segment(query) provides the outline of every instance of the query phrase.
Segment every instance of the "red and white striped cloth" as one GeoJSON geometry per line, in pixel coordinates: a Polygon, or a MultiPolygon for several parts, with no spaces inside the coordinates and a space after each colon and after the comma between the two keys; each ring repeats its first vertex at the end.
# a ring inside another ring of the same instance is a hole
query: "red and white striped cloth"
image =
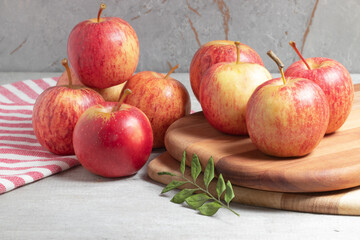
{"type": "Polygon", "coordinates": [[[47,88],[56,84],[57,78],[43,78],[45,79],[27,80],[0,86],[0,194],[51,175],[68,169],[79,164],[75,156],[61,156],[55,155],[49,152],[38,143],[32,128],[32,110],[37,96],[47,88]]]}

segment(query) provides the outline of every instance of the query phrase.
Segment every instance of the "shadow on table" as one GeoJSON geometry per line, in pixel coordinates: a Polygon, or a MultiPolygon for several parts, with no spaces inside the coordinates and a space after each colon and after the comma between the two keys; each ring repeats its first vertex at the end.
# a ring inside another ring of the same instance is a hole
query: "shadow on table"
{"type": "Polygon", "coordinates": [[[144,180],[148,182],[156,182],[154,181],[148,177],[147,170],[147,166],[149,162],[162,153],[166,151],[163,147],[158,149],[154,149],[149,157],[149,158],[145,165],[136,173],[132,175],[124,177],[112,178],[106,178],[92,173],[87,170],[80,165],[59,173],[54,176],[56,176],[62,180],[66,181],[87,182],[110,182],[128,179],[135,180],[140,179],[144,180]]]}

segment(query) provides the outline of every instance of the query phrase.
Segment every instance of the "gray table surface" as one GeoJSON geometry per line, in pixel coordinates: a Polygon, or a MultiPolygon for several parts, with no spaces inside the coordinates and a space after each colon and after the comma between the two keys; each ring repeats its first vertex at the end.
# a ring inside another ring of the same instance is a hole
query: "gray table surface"
{"type": "MultiPolygon", "coordinates": [[[[27,185],[4,194],[0,195],[0,239],[360,239],[360,217],[352,216],[343,216],[303,213],[256,207],[232,203],[232,207],[242,216],[238,217],[223,208],[213,217],[205,217],[183,205],[174,204],[169,201],[175,192],[160,195],[163,185],[152,181],[147,175],[146,166],[135,175],[131,177],[119,179],[108,179],[93,175],[80,166],[27,185]]],[[[59,76],[59,73],[0,73],[0,84],[8,83],[28,79],[35,79],[45,77],[59,76]]],[[[173,77],[183,82],[191,94],[193,110],[200,110],[200,105],[192,94],[187,74],[174,74],[173,77]]],[[[360,74],[352,74],[354,83],[360,83],[360,74]]],[[[163,152],[159,150],[151,154],[149,161],[163,152]]]]}

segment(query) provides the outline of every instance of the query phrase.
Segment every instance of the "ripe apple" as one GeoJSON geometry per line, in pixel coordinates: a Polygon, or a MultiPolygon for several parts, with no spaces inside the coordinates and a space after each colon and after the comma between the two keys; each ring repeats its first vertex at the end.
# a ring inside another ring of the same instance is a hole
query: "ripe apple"
{"type": "Polygon", "coordinates": [[[247,133],[245,118],[246,104],[251,95],[257,86],[272,78],[271,75],[266,68],[258,64],[240,62],[240,42],[235,42],[237,49],[237,61],[231,63],[225,62],[216,64],[209,68],[203,77],[200,87],[200,103],[202,107],[204,115],[211,125],[220,131],[228,134],[239,135],[246,135],[247,133]]]}
{"type": "MultiPolygon", "coordinates": [[[[117,102],[125,84],[126,83],[122,83],[111,87],[101,89],[99,88],[91,88],[96,91],[103,97],[105,101],[112,102],[117,102]]],[[[56,86],[65,85],[67,85],[69,80],[68,81],[68,76],[67,71],[64,71],[58,80],[56,86]]],[[[71,75],[72,81],[74,85],[85,86],[79,79],[71,67],[69,67],[71,75]]]]}
{"type": "Polygon", "coordinates": [[[329,103],[330,111],[330,118],[328,127],[325,133],[333,133],[343,125],[351,111],[354,95],[354,89],[352,80],[350,75],[346,68],[343,65],[336,61],[328,58],[318,57],[304,59],[296,47],[295,42],[291,41],[290,44],[295,50],[301,59],[290,66],[286,69],[285,74],[286,77],[305,78],[310,79],[321,87],[325,94],[329,103]]]}
{"type": "MultiPolygon", "coordinates": [[[[190,67],[190,80],[192,89],[197,99],[199,99],[199,92],[201,80],[207,69],[216,64],[220,62],[235,62],[237,59],[237,49],[234,44],[234,41],[222,40],[217,40],[215,41],[211,41],[201,46],[194,55],[191,62],[190,67]]],[[[245,62],[256,63],[264,66],[263,61],[254,49],[245,44],[241,43],[239,44],[240,51],[240,61],[245,62]]]]}
{"type": "Polygon", "coordinates": [[[136,80],[135,76],[129,80],[127,82],[124,88],[129,88],[131,85],[133,94],[126,97],[124,102],[130,105],[137,107],[144,112],[149,119],[153,130],[154,141],[153,148],[157,148],[164,147],[164,140],[165,132],[172,123],[178,119],[189,114],[191,109],[191,104],[189,94],[184,85],[175,79],[169,77],[169,75],[179,66],[177,65],[165,76],[158,75],[157,77],[136,80]]]}
{"type": "Polygon", "coordinates": [[[120,84],[128,80],[134,73],[138,63],[139,55],[139,45],[137,36],[133,28],[125,21],[120,18],[114,17],[108,17],[100,18],[102,10],[107,6],[102,3],[97,18],[90,19],[79,23],[72,29],[68,39],[67,49],[70,63],[81,82],[87,86],[97,88],[106,88],[120,84]]]}
{"type": "Polygon", "coordinates": [[[38,96],[33,109],[32,121],[34,132],[40,144],[54,154],[65,155],[74,154],[73,143],[72,138],[74,127],[80,116],[87,108],[96,104],[104,102],[104,99],[94,90],[80,86],[72,85],[72,80],[70,71],[65,58],[63,64],[67,70],[69,82],[68,85],[57,86],[48,88],[38,96]]]}
{"type": "Polygon", "coordinates": [[[266,154],[279,157],[296,157],[303,156],[309,153],[319,144],[325,133],[328,125],[329,117],[329,106],[325,94],[319,86],[310,80],[302,78],[285,77],[283,71],[283,65],[279,59],[269,50],[269,55],[276,61],[279,67],[282,77],[270,80],[257,87],[248,102],[246,116],[247,128],[252,141],[258,149],[266,154]]]}
{"type": "Polygon", "coordinates": [[[73,138],[75,153],[82,166],[93,173],[105,177],[121,177],[131,175],[135,173],[144,166],[151,152],[153,143],[153,136],[151,126],[149,120],[143,112],[137,108],[126,104],[122,104],[124,96],[131,91],[126,91],[118,103],[114,102],[107,102],[92,107],[85,111],[76,125],[74,132],[73,138]]]}
{"type": "MultiPolygon", "coordinates": [[[[135,85],[139,84],[139,83],[141,84],[149,80],[156,78],[163,78],[167,75],[165,74],[152,71],[143,71],[135,74],[126,82],[126,89],[124,86],[122,90],[123,91],[128,88],[129,89],[133,89],[135,85]]],[[[174,79],[170,76],[167,76],[168,79],[174,79]]]]}
{"type": "MultiPolygon", "coordinates": [[[[127,88],[132,89],[133,89],[133,87],[139,83],[141,84],[147,81],[148,80],[156,78],[163,78],[167,75],[160,73],[159,73],[152,71],[144,71],[134,74],[126,83],[126,88],[124,88],[123,87],[123,91],[127,88]]],[[[168,78],[171,78],[169,75],[168,78]]]]}

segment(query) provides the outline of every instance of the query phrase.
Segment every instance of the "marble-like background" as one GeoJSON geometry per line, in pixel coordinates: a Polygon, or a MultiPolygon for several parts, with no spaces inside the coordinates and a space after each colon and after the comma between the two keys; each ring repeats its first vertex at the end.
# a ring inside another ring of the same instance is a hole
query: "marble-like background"
{"type": "MultiPolygon", "coordinates": [[[[293,39],[306,57],[319,56],[332,58],[344,64],[351,73],[360,73],[360,0],[352,0],[209,0],[134,0],[130,1],[120,0],[103,0],[108,5],[102,16],[118,16],[129,22],[137,32],[140,44],[140,59],[137,71],[148,70],[167,72],[169,67],[179,63],[180,67],[176,72],[187,72],[193,55],[200,45],[212,40],[221,39],[238,40],[251,46],[260,54],[266,67],[272,72],[277,72],[276,66],[266,55],[267,50],[271,49],[288,65],[298,58],[287,43],[293,39]]],[[[77,22],[96,17],[101,0],[0,0],[0,72],[57,72],[62,71],[61,59],[66,56],[67,37],[77,22]]]]}

